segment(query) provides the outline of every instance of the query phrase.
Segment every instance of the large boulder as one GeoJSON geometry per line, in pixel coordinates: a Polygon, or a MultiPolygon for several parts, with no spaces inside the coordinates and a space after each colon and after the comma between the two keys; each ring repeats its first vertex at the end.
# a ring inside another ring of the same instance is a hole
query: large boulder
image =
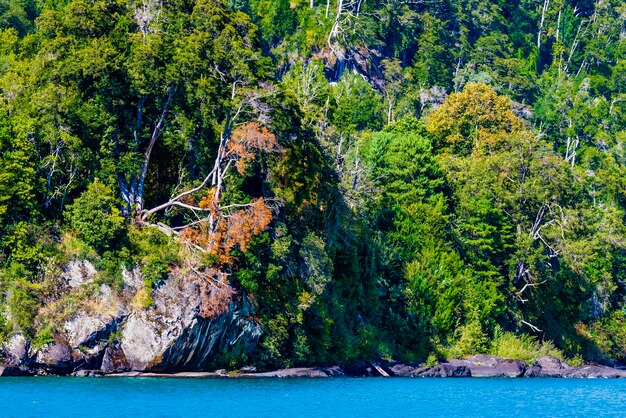
{"type": "Polygon", "coordinates": [[[107,374],[116,373],[128,372],[130,369],[125,354],[118,345],[112,345],[107,346],[104,352],[100,368],[102,372],[107,374]]]}
{"type": "Polygon", "coordinates": [[[37,352],[34,366],[39,369],[45,370],[47,373],[60,374],[67,374],[74,371],[74,359],[70,347],[66,344],[58,342],[54,342],[47,345],[37,352]]]}
{"type": "Polygon", "coordinates": [[[557,358],[552,356],[542,356],[535,361],[532,366],[527,369],[524,375],[526,377],[566,377],[567,374],[573,370],[573,367],[557,358]]]}
{"type": "Polygon", "coordinates": [[[528,368],[528,366],[525,362],[518,360],[507,359],[500,357],[491,355],[479,354],[460,360],[450,360],[449,363],[454,366],[465,366],[469,368],[473,377],[522,377],[528,368]]]}
{"type": "Polygon", "coordinates": [[[286,369],[281,369],[269,372],[255,373],[242,374],[241,377],[266,377],[289,378],[297,378],[306,377],[321,378],[334,377],[326,369],[314,368],[290,368],[286,369]]]}
{"type": "Polygon", "coordinates": [[[597,365],[584,365],[579,367],[575,367],[565,373],[563,377],[576,378],[622,378],[626,377],[626,370],[617,369],[615,368],[597,365]]]}
{"type": "Polygon", "coordinates": [[[463,365],[453,365],[449,363],[442,363],[422,372],[417,376],[422,377],[472,377],[471,370],[467,366],[463,365]]]}
{"type": "Polygon", "coordinates": [[[7,343],[3,344],[0,350],[0,363],[6,367],[17,367],[26,365],[31,361],[30,350],[30,342],[20,333],[19,333],[12,336],[7,343]]]}

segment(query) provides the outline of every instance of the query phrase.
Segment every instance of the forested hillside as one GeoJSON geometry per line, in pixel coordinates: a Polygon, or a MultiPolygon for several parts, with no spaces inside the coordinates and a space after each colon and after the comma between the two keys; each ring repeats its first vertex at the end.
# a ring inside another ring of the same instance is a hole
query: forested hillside
{"type": "Polygon", "coordinates": [[[20,332],[40,347],[54,341],[58,325],[91,296],[62,295],[57,284],[65,265],[73,259],[88,259],[97,267],[97,280],[121,292],[123,271],[139,267],[144,285],[133,301],[134,310],[153,306],[152,292],[173,273],[202,283],[202,316],[218,315],[235,295],[249,295],[264,333],[257,349],[250,357],[224,359],[231,366],[250,363],[264,368],[349,362],[361,359],[437,360],[481,352],[525,359],[546,352],[575,360],[626,361],[626,3],[618,0],[412,0],[0,0],[0,342],[20,332]]]}

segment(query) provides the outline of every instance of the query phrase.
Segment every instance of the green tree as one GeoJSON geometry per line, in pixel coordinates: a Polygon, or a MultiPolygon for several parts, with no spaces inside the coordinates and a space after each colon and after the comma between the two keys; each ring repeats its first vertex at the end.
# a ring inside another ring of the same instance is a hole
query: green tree
{"type": "Polygon", "coordinates": [[[126,229],[126,222],[120,211],[118,202],[111,188],[96,179],[66,210],[66,217],[71,227],[81,239],[99,251],[110,249],[118,245],[126,229]]]}

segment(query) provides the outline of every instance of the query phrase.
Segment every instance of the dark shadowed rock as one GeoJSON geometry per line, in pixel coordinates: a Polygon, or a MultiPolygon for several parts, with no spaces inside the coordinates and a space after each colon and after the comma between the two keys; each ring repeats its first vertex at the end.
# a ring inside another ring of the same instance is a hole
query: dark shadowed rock
{"type": "Polygon", "coordinates": [[[426,370],[418,375],[420,377],[471,377],[472,375],[470,369],[464,365],[456,366],[449,363],[442,363],[438,365],[426,370]]]}
{"type": "Polygon", "coordinates": [[[347,376],[354,377],[369,377],[373,376],[375,372],[370,362],[364,361],[356,361],[348,364],[343,368],[347,376]]]}
{"type": "Polygon", "coordinates": [[[330,367],[322,368],[319,369],[326,373],[329,377],[345,377],[346,375],[343,369],[342,369],[338,366],[334,366],[330,367]]]}
{"type": "Polygon", "coordinates": [[[25,367],[2,366],[0,366],[0,376],[4,377],[17,376],[31,376],[35,374],[32,370],[25,367]]]}
{"type": "Polygon", "coordinates": [[[104,373],[119,373],[129,371],[130,369],[124,353],[120,348],[112,345],[105,349],[100,369],[104,373]]]}

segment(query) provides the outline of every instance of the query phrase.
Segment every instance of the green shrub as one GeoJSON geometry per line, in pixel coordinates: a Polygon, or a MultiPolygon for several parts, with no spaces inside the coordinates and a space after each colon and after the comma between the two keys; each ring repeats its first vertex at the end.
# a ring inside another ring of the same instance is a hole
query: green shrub
{"type": "Polygon", "coordinates": [[[472,321],[460,327],[460,338],[458,339],[457,346],[462,356],[485,352],[488,347],[488,336],[485,334],[481,325],[478,321],[472,321]]]}
{"type": "Polygon", "coordinates": [[[609,357],[610,359],[622,362],[626,361],[626,316],[622,310],[614,312],[603,318],[593,322],[588,325],[578,324],[578,332],[588,341],[586,357],[599,360],[603,357],[609,357]]]}
{"type": "Polygon", "coordinates": [[[136,263],[140,265],[143,278],[146,285],[150,288],[154,287],[159,281],[166,279],[170,270],[170,266],[177,264],[179,260],[178,255],[179,247],[177,243],[169,237],[152,227],[146,228],[139,228],[133,227],[130,231],[129,237],[132,249],[132,257],[136,263]]]}
{"type": "Polygon", "coordinates": [[[439,358],[437,354],[435,353],[431,353],[427,358],[425,364],[430,367],[432,367],[438,364],[439,362],[439,358]]]}
{"type": "Polygon", "coordinates": [[[54,340],[52,335],[54,328],[52,325],[47,325],[38,331],[35,337],[32,342],[33,346],[38,349],[42,348],[46,345],[52,343],[54,340]]]}
{"type": "Polygon", "coordinates": [[[21,282],[11,289],[8,301],[9,312],[15,329],[23,332],[25,336],[33,338],[35,332],[34,318],[40,305],[35,295],[33,285],[23,282],[21,282]]]}
{"type": "Polygon", "coordinates": [[[94,260],[94,265],[98,271],[98,278],[100,283],[104,283],[121,291],[123,285],[122,266],[132,264],[132,261],[129,250],[125,247],[118,250],[106,251],[103,253],[101,258],[94,260]]]}
{"type": "Polygon", "coordinates": [[[152,296],[151,288],[144,286],[136,293],[131,302],[131,307],[135,310],[146,310],[150,308],[155,306],[155,302],[152,296]]]}
{"type": "Polygon", "coordinates": [[[0,343],[5,342],[8,338],[10,334],[10,330],[9,327],[8,322],[4,314],[0,313],[0,343]]]}
{"type": "Polygon", "coordinates": [[[67,207],[65,215],[72,229],[76,232],[77,236],[99,252],[115,247],[123,236],[126,230],[126,221],[122,215],[112,189],[96,179],[81,196],[76,199],[73,204],[67,207]]]}
{"type": "Polygon", "coordinates": [[[69,232],[65,232],[62,236],[59,246],[62,253],[68,260],[85,258],[93,260],[97,257],[97,255],[92,247],[82,240],[78,238],[69,232]]]}
{"type": "Polygon", "coordinates": [[[553,342],[540,342],[533,337],[525,334],[518,336],[509,332],[498,332],[491,345],[490,354],[506,358],[521,360],[531,364],[538,358],[542,356],[552,356],[564,360],[564,356],[562,351],[554,347],[553,342]]]}

